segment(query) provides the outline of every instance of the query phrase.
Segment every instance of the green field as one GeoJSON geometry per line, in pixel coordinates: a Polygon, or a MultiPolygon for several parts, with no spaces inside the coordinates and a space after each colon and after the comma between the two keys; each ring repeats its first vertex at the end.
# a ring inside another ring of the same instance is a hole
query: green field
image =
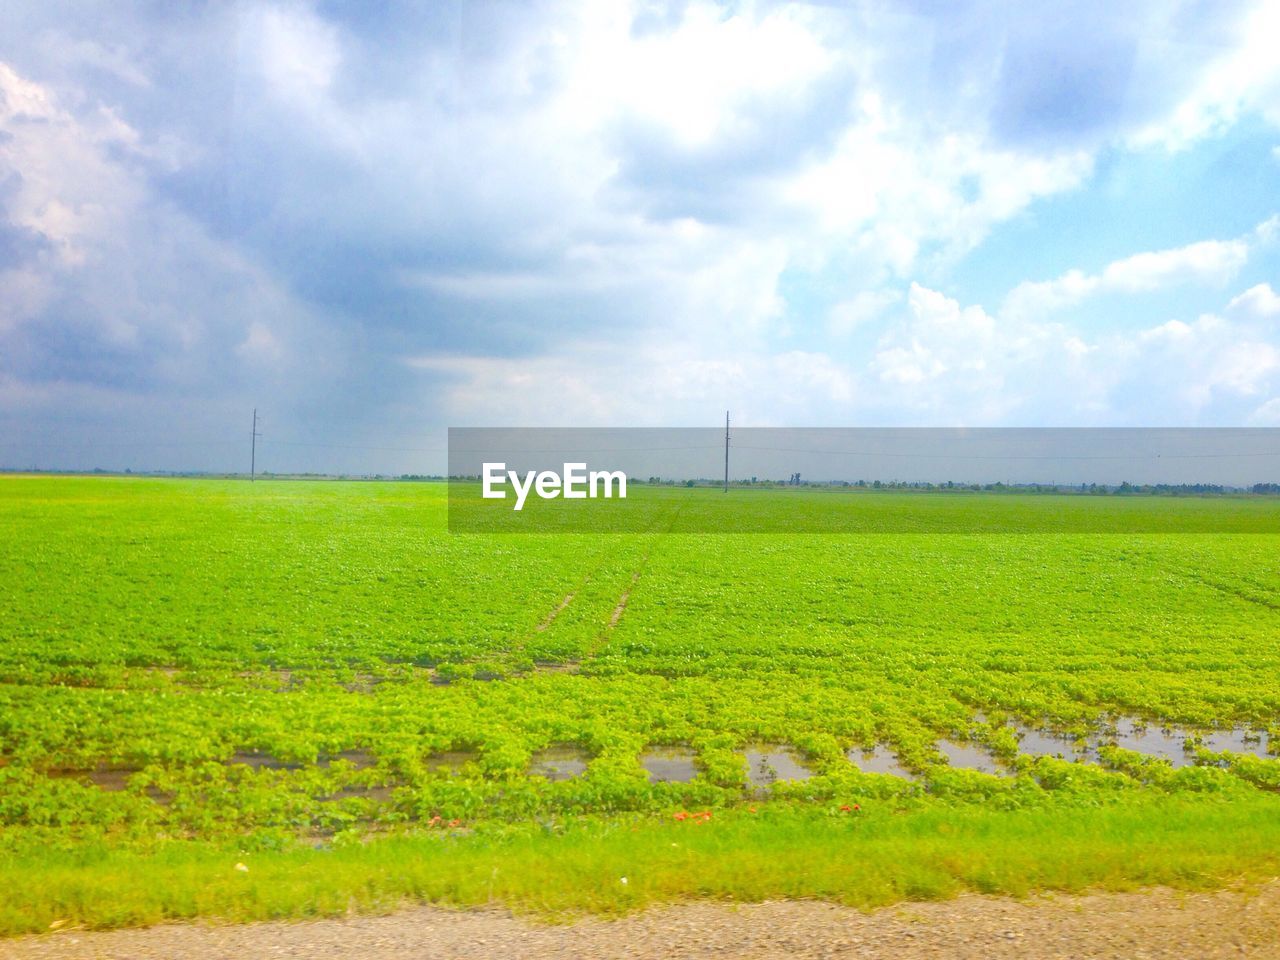
{"type": "MultiPolygon", "coordinates": [[[[981,496],[755,491],[785,513],[855,508],[894,520],[928,509],[969,530],[1012,510],[1089,510],[1093,527],[1124,529],[1141,513],[1146,533],[448,534],[444,484],[0,477],[0,933],[42,930],[57,920],[103,926],[209,914],[243,918],[382,908],[408,897],[556,912],[621,910],[678,897],[822,896],[862,905],[955,893],[1168,883],[1192,888],[1280,873],[1280,760],[1259,749],[1216,750],[1213,730],[1280,739],[1280,557],[1276,500],[981,496]],[[1192,739],[1178,765],[1109,743],[1104,731],[1127,717],[1177,726],[1192,739]],[[788,746],[812,776],[752,783],[743,751],[761,743],[788,746]],[[1096,747],[1088,763],[1028,754],[1018,731],[1044,727],[1096,747]],[[676,746],[694,760],[692,780],[652,783],[641,760],[653,746],[676,746]],[[586,772],[554,782],[529,771],[546,747],[579,751],[586,772]],[[954,766],[938,748],[942,740],[969,745],[998,763],[995,775],[954,766]],[[848,755],[878,746],[896,756],[910,777],[861,772],[848,755]],[[1185,518],[1232,533],[1159,532],[1159,515],[1185,518]]],[[[692,514],[719,491],[635,487],[631,496],[656,508],[683,502],[692,514]]]]}

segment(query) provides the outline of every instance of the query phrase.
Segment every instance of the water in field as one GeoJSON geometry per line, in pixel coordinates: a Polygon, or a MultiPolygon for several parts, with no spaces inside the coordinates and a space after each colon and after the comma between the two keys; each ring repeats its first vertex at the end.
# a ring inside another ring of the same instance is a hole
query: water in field
{"type": "Polygon", "coordinates": [[[908,779],[915,779],[914,775],[903,767],[896,755],[883,745],[877,745],[869,751],[858,746],[846,752],[848,759],[864,773],[886,774],[908,779]]]}
{"type": "Polygon", "coordinates": [[[543,777],[554,782],[566,780],[583,775],[591,756],[582,748],[572,744],[556,744],[538,751],[533,754],[529,770],[530,775],[543,777]]]}
{"type": "Polygon", "coordinates": [[[1151,757],[1167,760],[1175,769],[1196,763],[1193,742],[1198,735],[1202,747],[1210,751],[1249,754],[1266,759],[1276,759],[1268,752],[1269,738],[1265,731],[1255,732],[1243,727],[1213,730],[1202,732],[1129,717],[1121,717],[1116,721],[1114,732],[1107,730],[1099,738],[1099,744],[1110,744],[1151,757]]]}
{"type": "Polygon", "coordinates": [[[1202,731],[1125,716],[1116,719],[1113,726],[1108,726],[1081,742],[1067,734],[1043,728],[1035,728],[1016,723],[1012,725],[1019,739],[1019,752],[1033,757],[1055,756],[1069,761],[1099,763],[1098,749],[1105,745],[1115,746],[1152,758],[1166,760],[1176,769],[1197,763],[1195,752],[1187,747],[1198,737],[1202,747],[1209,751],[1249,754],[1266,759],[1276,759],[1268,752],[1269,740],[1266,731],[1252,731],[1243,727],[1202,731]]]}
{"type": "Polygon", "coordinates": [[[459,773],[466,764],[476,760],[478,755],[475,751],[467,750],[447,750],[433,753],[426,757],[425,764],[428,771],[437,773],[442,772],[449,775],[459,773]]]}
{"type": "Polygon", "coordinates": [[[995,775],[1007,775],[1008,771],[985,749],[973,744],[956,742],[948,739],[938,741],[937,748],[946,758],[950,766],[995,775]]]}
{"type": "Polygon", "coordinates": [[[1034,757],[1053,757],[1074,762],[1083,762],[1097,759],[1089,746],[1078,743],[1076,739],[1067,734],[1045,729],[1036,729],[1020,724],[1014,724],[1013,728],[1019,740],[1018,749],[1019,753],[1034,757]]]}
{"type": "Polygon", "coordinates": [[[666,782],[688,782],[697,776],[696,755],[691,748],[678,746],[655,746],[648,751],[641,757],[641,764],[647,772],[651,783],[666,782]]]}
{"type": "Polygon", "coordinates": [[[813,771],[806,765],[798,751],[792,746],[785,744],[757,744],[748,748],[745,752],[748,768],[748,779],[753,787],[766,787],[775,782],[782,781],[800,781],[808,779],[814,775],[813,771]]]}
{"type": "Polygon", "coordinates": [[[1204,749],[1216,752],[1228,752],[1253,755],[1263,759],[1277,759],[1276,755],[1269,752],[1270,740],[1267,731],[1252,731],[1240,727],[1229,730],[1215,730],[1201,735],[1201,744],[1204,749]]]}
{"type": "Polygon", "coordinates": [[[1195,755],[1185,748],[1186,734],[1176,728],[1163,726],[1157,722],[1148,722],[1128,717],[1122,717],[1117,720],[1113,731],[1105,731],[1100,738],[1100,743],[1113,745],[1149,757],[1168,761],[1175,769],[1195,763],[1195,755]]]}

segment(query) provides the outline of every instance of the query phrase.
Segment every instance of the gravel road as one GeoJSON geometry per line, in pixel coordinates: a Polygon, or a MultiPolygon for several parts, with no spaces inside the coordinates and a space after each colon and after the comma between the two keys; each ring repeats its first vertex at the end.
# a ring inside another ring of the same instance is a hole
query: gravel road
{"type": "Polygon", "coordinates": [[[1180,894],[1166,889],[1136,893],[1046,897],[1023,901],[969,895],[949,902],[899,905],[870,913],[808,900],[744,905],[696,903],[657,908],[617,921],[588,919],[567,926],[532,923],[495,910],[467,911],[415,906],[387,916],[233,925],[190,923],[99,933],[72,930],[0,942],[0,957],[16,960],[154,960],[255,960],[259,958],[359,958],[363,960],[409,960],[413,958],[751,958],[1017,958],[1177,958],[1280,958],[1280,883],[1277,879],[1249,896],[1238,893],[1180,894]]]}

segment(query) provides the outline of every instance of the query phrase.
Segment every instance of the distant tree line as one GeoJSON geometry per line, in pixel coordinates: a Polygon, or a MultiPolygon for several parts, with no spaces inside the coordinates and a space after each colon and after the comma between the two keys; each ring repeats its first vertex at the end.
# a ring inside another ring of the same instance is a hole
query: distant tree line
{"type": "MultiPolygon", "coordinates": [[[[731,486],[765,488],[799,486],[814,488],[850,488],[872,490],[938,492],[972,492],[1111,496],[1204,496],[1249,494],[1262,495],[1280,495],[1280,483],[1259,483],[1246,488],[1219,484],[1199,483],[1177,484],[1134,484],[1127,481],[1117,484],[1082,483],[1077,485],[1072,484],[995,482],[982,484],[951,481],[940,482],[884,480],[828,481],[801,480],[799,474],[793,474],[784,480],[751,478],[731,481],[731,486]]],[[[651,476],[647,479],[633,478],[632,482],[653,485],[678,486],[722,486],[723,479],[703,478],[678,480],[651,476]]]]}

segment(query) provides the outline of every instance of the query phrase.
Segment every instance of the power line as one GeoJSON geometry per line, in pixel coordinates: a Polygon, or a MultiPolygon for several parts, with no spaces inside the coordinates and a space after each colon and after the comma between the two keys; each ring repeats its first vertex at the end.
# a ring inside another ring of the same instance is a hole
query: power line
{"type": "Polygon", "coordinates": [[[235,440],[172,441],[69,440],[61,441],[16,441],[0,442],[0,447],[82,448],[87,447],[184,447],[238,446],[243,441],[235,440]]]}
{"type": "Polygon", "coordinates": [[[841,456],[887,457],[924,459],[975,460],[1123,460],[1127,461],[1149,459],[1214,459],[1244,457],[1280,457],[1280,451],[1194,454],[1135,453],[1120,455],[1076,455],[1070,454],[1048,455],[993,454],[985,455],[973,455],[942,453],[914,453],[879,451],[823,450],[821,449],[774,447],[739,444],[739,448],[767,452],[777,452],[841,456]]]}

